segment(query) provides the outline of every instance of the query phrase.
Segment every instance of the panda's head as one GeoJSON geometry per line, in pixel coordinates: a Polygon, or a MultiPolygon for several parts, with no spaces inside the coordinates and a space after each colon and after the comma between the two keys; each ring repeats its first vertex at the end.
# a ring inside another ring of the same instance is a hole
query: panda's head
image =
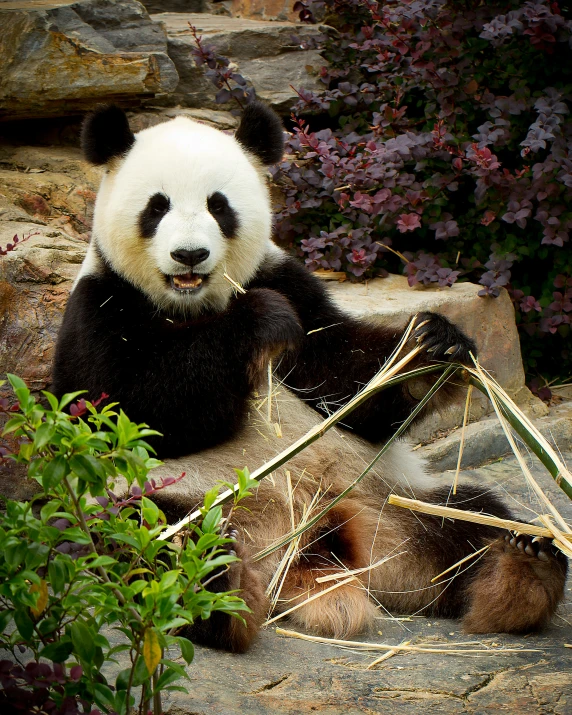
{"type": "Polygon", "coordinates": [[[115,106],[102,106],[85,119],[82,134],[82,147],[87,161],[106,168],[95,206],[92,246],[82,273],[93,271],[98,260],[103,259],[113,270],[140,290],[159,308],[193,314],[205,309],[223,310],[232,294],[233,287],[223,276],[226,271],[235,282],[246,283],[253,276],[271,245],[272,218],[264,168],[280,160],[283,152],[283,129],[279,118],[268,107],[256,102],[247,107],[234,137],[194,121],[181,117],[133,134],[123,111],[115,106]]]}

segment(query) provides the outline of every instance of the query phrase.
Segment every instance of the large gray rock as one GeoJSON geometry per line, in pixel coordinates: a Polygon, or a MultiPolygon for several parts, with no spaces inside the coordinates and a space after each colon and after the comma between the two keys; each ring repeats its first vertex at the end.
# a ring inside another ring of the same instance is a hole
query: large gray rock
{"type": "MultiPolygon", "coordinates": [[[[418,312],[427,311],[442,313],[476,341],[480,362],[523,409],[534,416],[541,416],[547,413],[547,407],[525,387],[525,379],[513,307],[506,291],[502,291],[498,298],[483,298],[478,296],[479,286],[469,283],[458,283],[449,288],[410,288],[404,276],[391,275],[386,278],[378,278],[363,284],[329,282],[331,293],[340,306],[353,315],[375,321],[391,322],[397,325],[405,325],[411,316],[418,312]]],[[[420,423],[412,428],[411,438],[419,441],[426,440],[461,423],[464,411],[464,399],[460,399],[438,418],[433,414],[430,420],[420,423]]],[[[492,411],[489,400],[474,390],[471,409],[471,419],[475,420],[492,411]]]]}
{"type": "Polygon", "coordinates": [[[152,23],[144,7],[134,0],[124,0],[119,3],[108,0],[18,0],[0,3],[0,120],[64,115],[83,110],[102,100],[137,100],[170,91],[177,85],[178,77],[174,65],[166,53],[166,37],[160,25],[152,23]]]}
{"type": "Polygon", "coordinates": [[[196,66],[192,52],[196,46],[188,22],[195,26],[204,43],[214,46],[219,53],[238,65],[238,71],[255,87],[258,97],[280,112],[288,113],[297,96],[293,88],[318,91],[321,84],[318,79],[318,73],[325,61],[316,50],[300,50],[300,41],[316,37],[319,33],[332,30],[323,26],[307,26],[289,22],[274,22],[232,18],[220,15],[200,14],[164,13],[152,16],[157,21],[165,26],[168,37],[168,52],[176,66],[180,79],[177,89],[166,101],[192,107],[205,107],[216,108],[215,96],[216,90],[205,77],[202,68],[196,66]]]}

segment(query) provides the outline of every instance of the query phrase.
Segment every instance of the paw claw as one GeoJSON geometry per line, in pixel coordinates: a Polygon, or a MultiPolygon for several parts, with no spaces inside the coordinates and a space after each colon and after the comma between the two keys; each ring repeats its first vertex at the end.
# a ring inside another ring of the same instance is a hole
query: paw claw
{"type": "Polygon", "coordinates": [[[453,346],[452,346],[447,350],[446,350],[444,354],[447,355],[451,355],[455,353],[458,349],[459,346],[455,345],[453,346]]]}

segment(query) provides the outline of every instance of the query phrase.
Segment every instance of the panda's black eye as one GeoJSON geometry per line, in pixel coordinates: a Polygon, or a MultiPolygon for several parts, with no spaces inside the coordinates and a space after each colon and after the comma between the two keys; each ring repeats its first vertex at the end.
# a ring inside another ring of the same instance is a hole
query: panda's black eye
{"type": "Polygon", "coordinates": [[[159,224],[162,219],[169,210],[171,205],[168,197],[161,193],[157,193],[150,197],[145,208],[141,213],[139,217],[139,224],[141,235],[145,238],[149,238],[153,236],[156,231],[159,224]]]}
{"type": "Polygon", "coordinates": [[[234,238],[238,229],[238,218],[236,213],[229,203],[225,195],[219,192],[216,192],[207,198],[207,209],[215,219],[219,225],[222,234],[227,238],[234,238]]]}

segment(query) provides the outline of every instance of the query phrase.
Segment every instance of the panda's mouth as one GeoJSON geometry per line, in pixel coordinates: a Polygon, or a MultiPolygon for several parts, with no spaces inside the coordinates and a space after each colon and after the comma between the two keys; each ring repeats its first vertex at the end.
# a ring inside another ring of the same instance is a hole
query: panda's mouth
{"type": "Polygon", "coordinates": [[[169,282],[172,289],[179,292],[196,293],[201,289],[208,279],[208,274],[201,274],[190,272],[188,273],[168,276],[169,282]]]}

